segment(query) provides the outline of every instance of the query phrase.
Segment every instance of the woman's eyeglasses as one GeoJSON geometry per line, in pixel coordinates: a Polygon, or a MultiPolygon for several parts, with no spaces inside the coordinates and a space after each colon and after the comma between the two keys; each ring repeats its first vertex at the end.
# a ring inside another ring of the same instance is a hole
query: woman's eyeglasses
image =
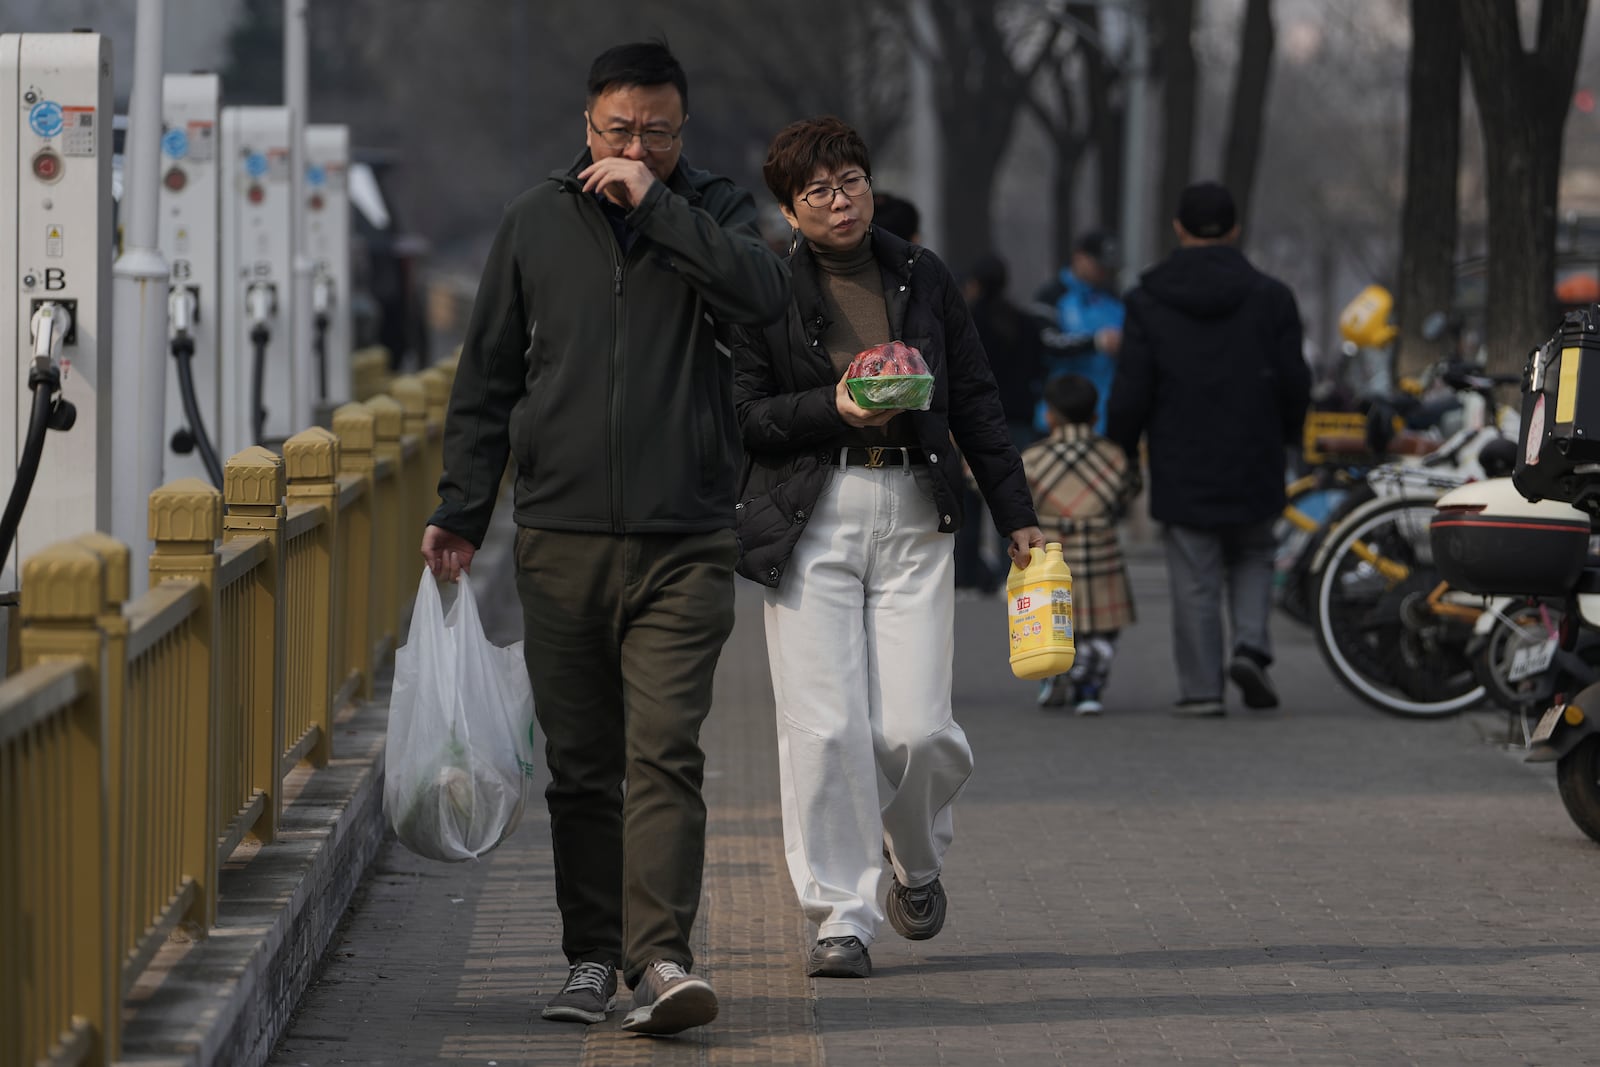
{"type": "Polygon", "coordinates": [[[801,199],[814,209],[824,209],[829,207],[839,192],[852,199],[859,197],[867,192],[872,185],[869,176],[857,174],[848,178],[838,186],[819,185],[807,190],[801,195],[801,199]]]}

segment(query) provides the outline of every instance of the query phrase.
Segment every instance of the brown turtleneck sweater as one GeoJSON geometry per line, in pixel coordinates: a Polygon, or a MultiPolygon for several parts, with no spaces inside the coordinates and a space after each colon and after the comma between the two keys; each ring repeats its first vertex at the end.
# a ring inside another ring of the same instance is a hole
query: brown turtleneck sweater
{"type": "MultiPolygon", "coordinates": [[[[855,356],[867,348],[891,341],[882,277],[874,255],[870,235],[853,250],[840,253],[809,246],[819,269],[820,286],[828,322],[820,340],[837,374],[842,377],[855,356]]],[[[898,416],[882,427],[865,428],[845,427],[833,443],[833,447],[879,445],[914,447],[918,444],[911,421],[898,416]]]]}

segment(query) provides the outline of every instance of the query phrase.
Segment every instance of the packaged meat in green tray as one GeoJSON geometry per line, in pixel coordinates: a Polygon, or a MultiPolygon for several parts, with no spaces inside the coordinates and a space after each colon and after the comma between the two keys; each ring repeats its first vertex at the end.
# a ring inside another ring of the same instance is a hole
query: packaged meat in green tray
{"type": "Polygon", "coordinates": [[[904,409],[909,410],[929,410],[934,380],[919,350],[898,340],[868,348],[855,357],[846,372],[846,385],[855,403],[866,410],[904,409]]]}

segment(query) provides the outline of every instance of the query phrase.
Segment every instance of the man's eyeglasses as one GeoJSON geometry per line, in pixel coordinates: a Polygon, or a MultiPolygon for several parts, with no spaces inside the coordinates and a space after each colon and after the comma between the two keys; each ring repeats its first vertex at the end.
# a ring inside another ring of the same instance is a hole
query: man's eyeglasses
{"type": "Polygon", "coordinates": [[[850,177],[837,186],[818,185],[801,194],[801,199],[812,208],[823,209],[830,207],[838,192],[842,192],[849,198],[854,199],[863,195],[872,187],[869,176],[857,174],[850,177]]]}
{"type": "Polygon", "coordinates": [[[602,130],[594,125],[593,120],[586,115],[590,128],[611,148],[617,150],[625,150],[635,138],[639,139],[645,151],[658,153],[670,150],[681,134],[681,128],[676,131],[653,129],[641,131],[635,131],[620,127],[602,130]]]}

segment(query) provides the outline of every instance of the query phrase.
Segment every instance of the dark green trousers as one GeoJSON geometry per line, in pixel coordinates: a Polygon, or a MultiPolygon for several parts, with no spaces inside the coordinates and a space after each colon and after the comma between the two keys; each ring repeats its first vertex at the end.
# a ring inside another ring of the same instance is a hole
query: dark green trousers
{"type": "Polygon", "coordinates": [[[733,623],[733,576],[738,547],[732,530],[686,535],[614,535],[522,529],[516,534],[517,584],[525,620],[525,656],[552,779],[545,795],[551,818],[557,901],[563,920],[563,948],[570,963],[588,960],[618,963],[630,988],[651,960],[662,957],[691,967],[690,937],[699,902],[705,849],[704,758],[698,734],[710,707],[716,662],[733,623]]]}

